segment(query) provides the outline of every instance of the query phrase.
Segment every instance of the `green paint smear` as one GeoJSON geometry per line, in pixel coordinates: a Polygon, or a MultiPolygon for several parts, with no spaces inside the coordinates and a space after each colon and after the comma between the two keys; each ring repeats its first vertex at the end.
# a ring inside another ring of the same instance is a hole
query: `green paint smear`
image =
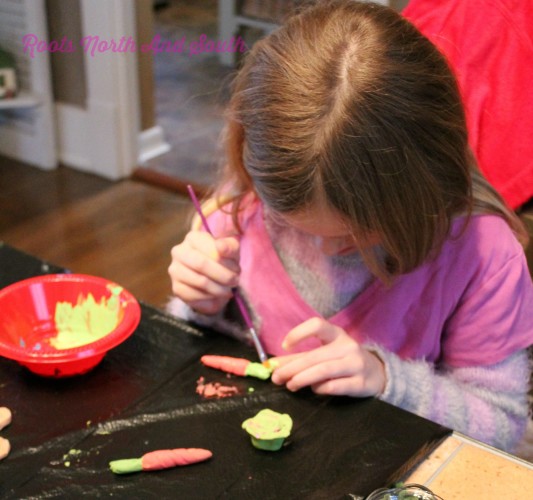
{"type": "Polygon", "coordinates": [[[55,324],[58,334],[54,337],[49,339],[49,343],[58,350],[77,347],[91,343],[105,336],[114,330],[121,320],[123,313],[119,297],[122,287],[115,286],[110,289],[112,296],[108,298],[102,297],[98,302],[90,292],[85,298],[82,293],[78,297],[76,305],[69,302],[57,302],[54,317],[55,324]]]}
{"type": "Polygon", "coordinates": [[[142,471],[142,458],[136,458],[134,459],[124,459],[112,461],[109,464],[111,471],[116,474],[124,474],[142,471]]]}
{"type": "Polygon", "coordinates": [[[245,376],[252,376],[263,380],[267,380],[271,376],[272,370],[259,363],[252,362],[247,365],[245,372],[245,376]]]}

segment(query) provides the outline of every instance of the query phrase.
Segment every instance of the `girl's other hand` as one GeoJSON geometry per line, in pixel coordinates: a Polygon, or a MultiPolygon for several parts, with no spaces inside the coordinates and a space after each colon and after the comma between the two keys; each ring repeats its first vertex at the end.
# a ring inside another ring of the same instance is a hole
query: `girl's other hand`
{"type": "Polygon", "coordinates": [[[172,248],[171,253],[172,261],[168,269],[171,280],[173,293],[194,310],[203,314],[216,314],[222,310],[232,296],[232,288],[237,285],[240,272],[239,259],[239,241],[234,237],[215,239],[207,233],[202,231],[190,231],[182,243],[172,248]]]}
{"type": "Polygon", "coordinates": [[[283,348],[289,350],[299,342],[310,337],[316,337],[322,342],[322,346],[307,352],[273,358],[279,365],[272,374],[272,381],[279,385],[285,385],[291,391],[296,391],[309,385],[316,394],[345,395],[357,397],[374,396],[381,394],[385,388],[386,378],[384,365],[376,355],[366,349],[348,335],[343,329],[332,324],[321,318],[312,318],[299,325],[288,333],[283,342],[283,348]]]}

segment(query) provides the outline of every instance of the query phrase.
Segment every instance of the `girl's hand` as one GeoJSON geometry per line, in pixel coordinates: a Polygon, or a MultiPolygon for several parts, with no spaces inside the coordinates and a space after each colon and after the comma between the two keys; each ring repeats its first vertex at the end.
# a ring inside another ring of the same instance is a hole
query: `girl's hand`
{"type": "Polygon", "coordinates": [[[235,237],[228,237],[215,239],[206,232],[198,231],[190,231],[182,243],[172,248],[171,253],[172,261],[168,269],[171,280],[173,293],[194,310],[203,314],[216,314],[224,308],[232,295],[232,288],[237,285],[240,272],[239,259],[239,242],[235,237]]]}
{"type": "Polygon", "coordinates": [[[309,385],[316,394],[345,395],[361,397],[378,395],[383,392],[386,382],[386,376],[383,364],[377,356],[364,348],[347,334],[343,329],[332,324],[321,318],[312,318],[299,325],[288,333],[284,340],[283,345],[284,349],[290,349],[299,342],[310,337],[316,337],[324,344],[320,347],[307,352],[273,358],[279,365],[272,374],[272,381],[279,385],[285,384],[290,391],[296,391],[309,385]]]}

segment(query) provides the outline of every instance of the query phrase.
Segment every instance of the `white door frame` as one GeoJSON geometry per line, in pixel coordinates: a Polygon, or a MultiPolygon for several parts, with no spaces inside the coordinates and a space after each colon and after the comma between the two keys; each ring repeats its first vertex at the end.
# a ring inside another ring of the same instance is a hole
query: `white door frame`
{"type": "MultiPolygon", "coordinates": [[[[82,108],[62,103],[56,103],[59,152],[60,160],[65,164],[112,179],[117,179],[129,176],[136,167],[139,156],[140,108],[136,47],[136,51],[110,52],[95,53],[93,57],[89,53],[84,54],[87,94],[86,107],[82,108]]],[[[81,0],[82,36],[99,36],[102,41],[119,40],[124,37],[136,40],[135,3],[128,0],[81,0]]]]}

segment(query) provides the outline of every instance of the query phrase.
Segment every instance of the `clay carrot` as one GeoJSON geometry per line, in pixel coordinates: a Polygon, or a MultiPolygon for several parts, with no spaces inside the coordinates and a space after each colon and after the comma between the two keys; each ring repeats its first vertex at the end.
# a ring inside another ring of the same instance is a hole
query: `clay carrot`
{"type": "Polygon", "coordinates": [[[215,355],[205,355],[201,357],[201,362],[206,366],[224,371],[233,374],[241,376],[253,376],[265,380],[269,378],[272,372],[270,368],[260,363],[255,363],[243,358],[239,358],[215,355]]]}
{"type": "Polygon", "coordinates": [[[142,471],[149,471],[158,470],[191,464],[207,460],[212,457],[212,452],[206,449],[194,448],[179,448],[175,449],[159,450],[144,454],[141,458],[115,460],[109,463],[111,470],[116,474],[124,474],[142,471]]]}

